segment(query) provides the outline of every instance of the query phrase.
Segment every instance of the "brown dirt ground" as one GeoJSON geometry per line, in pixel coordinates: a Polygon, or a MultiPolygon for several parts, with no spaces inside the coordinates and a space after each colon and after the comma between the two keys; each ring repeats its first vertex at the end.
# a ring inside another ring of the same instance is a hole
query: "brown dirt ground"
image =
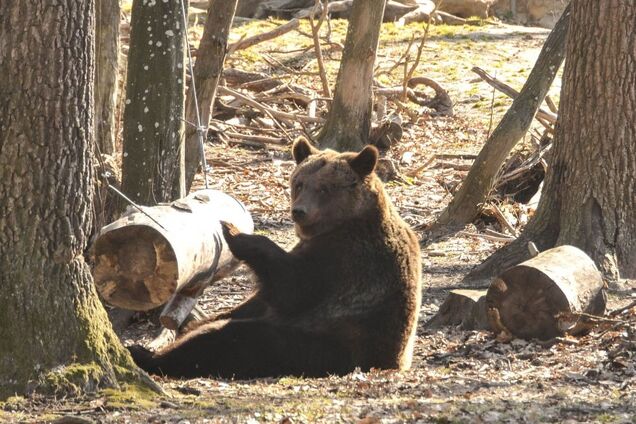
{"type": "MultiPolygon", "coordinates": [[[[423,249],[423,304],[413,366],[408,372],[381,371],[320,379],[285,378],[244,381],[201,379],[181,381],[157,378],[169,395],[158,399],[142,399],[126,394],[119,396],[103,393],[77,399],[13,399],[0,410],[0,422],[45,422],[63,417],[112,423],[277,422],[361,422],[365,423],[430,422],[636,422],[634,314],[633,309],[618,317],[624,322],[598,328],[588,336],[547,347],[522,340],[501,343],[492,334],[454,329],[428,330],[422,324],[435,313],[448,290],[456,287],[466,273],[501,245],[479,236],[459,235],[423,249]]],[[[435,155],[442,153],[477,153],[487,135],[492,102],[495,123],[511,102],[497,93],[492,101],[492,90],[469,71],[477,64],[520,89],[548,32],[539,29],[491,25],[482,27],[433,27],[417,74],[430,76],[446,87],[455,103],[455,117],[434,117],[411,105],[415,119],[405,118],[403,139],[385,155],[395,160],[404,176],[435,155]]],[[[289,193],[287,180],[294,165],[286,146],[254,149],[213,140],[205,148],[212,169],[208,177],[212,188],[217,188],[237,197],[251,209],[257,230],[288,248],[296,242],[289,216],[289,193]]],[[[448,189],[462,180],[468,161],[455,160],[456,167],[441,167],[433,163],[416,176],[387,183],[387,189],[403,217],[416,228],[432,220],[450,199],[448,189]]],[[[311,57],[272,52],[309,46],[307,38],[292,35],[237,54],[228,60],[228,65],[276,74],[277,70],[259,60],[264,51],[289,65],[301,61],[295,69],[315,69],[311,57]]],[[[243,270],[209,288],[200,303],[205,312],[217,312],[239,303],[252,288],[250,273],[243,270]]],[[[384,26],[378,62],[382,68],[389,68],[401,54],[413,33],[421,33],[424,26],[416,24],[403,28],[390,24],[384,26]]],[[[122,337],[126,344],[151,339],[158,330],[156,325],[138,319],[122,337]]],[[[236,27],[233,38],[274,26],[270,21],[236,27]]],[[[479,235],[487,226],[502,231],[498,224],[481,220],[466,231],[479,235]]],[[[630,293],[611,293],[610,308],[630,302],[630,293]]],[[[289,81],[319,88],[317,77],[296,76],[289,81]]],[[[344,23],[334,22],[333,38],[342,41],[344,23]]],[[[399,83],[401,69],[385,77],[385,84],[399,83]]],[[[337,65],[330,62],[330,77],[334,82],[337,65]]],[[[526,209],[518,208],[520,215],[532,213],[526,209]]],[[[558,96],[558,81],[551,94],[558,96]]],[[[196,185],[203,185],[200,174],[196,185]]]]}

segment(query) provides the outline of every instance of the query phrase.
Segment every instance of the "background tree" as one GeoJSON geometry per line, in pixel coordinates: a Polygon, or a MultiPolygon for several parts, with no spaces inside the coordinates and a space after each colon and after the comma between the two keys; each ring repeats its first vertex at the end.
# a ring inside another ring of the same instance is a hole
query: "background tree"
{"type": "Polygon", "coordinates": [[[95,75],[95,123],[96,141],[100,153],[112,155],[115,151],[116,127],[115,115],[119,69],[118,70],[120,9],[119,0],[96,0],[96,28],[95,51],[96,60],[95,75]]]}
{"type": "Polygon", "coordinates": [[[159,1],[134,0],[132,6],[130,44],[128,57],[126,103],[124,114],[123,136],[122,189],[131,199],[146,205],[173,200],[183,195],[180,185],[182,164],[180,144],[183,131],[184,83],[184,46],[187,29],[183,27],[181,0],[159,1]]]}
{"type": "MultiPolygon", "coordinates": [[[[206,140],[207,134],[207,129],[213,106],[218,82],[223,70],[223,65],[226,53],[229,34],[233,19],[237,6],[238,0],[210,0],[204,31],[199,45],[196,63],[193,71],[195,85],[190,85],[186,99],[185,120],[191,123],[197,123],[197,114],[192,87],[196,86],[201,122],[206,129],[202,139],[206,140]]],[[[194,176],[201,161],[201,147],[196,128],[188,125],[185,131],[185,143],[186,191],[190,190],[194,176]]]]}
{"type": "Polygon", "coordinates": [[[487,280],[503,270],[528,258],[527,241],[533,241],[541,251],[557,245],[569,244],[579,247],[591,256],[610,281],[619,277],[636,279],[636,167],[636,2],[625,0],[609,0],[602,2],[591,0],[572,1],[561,97],[553,149],[538,209],[520,237],[514,242],[498,251],[467,276],[468,280],[487,280]]]}
{"type": "Polygon", "coordinates": [[[334,96],[325,124],[318,137],[318,142],[321,148],[329,148],[341,151],[359,151],[367,142],[371,126],[373,69],[386,0],[354,0],[350,15],[344,50],[337,79],[334,96]]]}
{"type": "Polygon", "coordinates": [[[51,7],[45,2],[31,0],[27,2],[0,2],[0,99],[0,178],[0,317],[0,398],[50,384],[52,389],[94,390],[99,387],[116,385],[118,380],[132,380],[142,376],[114,333],[96,294],[90,272],[83,255],[91,225],[91,207],[93,187],[94,122],[93,118],[94,24],[94,4],[92,0],[64,0],[51,7]]]}
{"type": "Polygon", "coordinates": [[[563,62],[565,54],[565,44],[570,13],[567,7],[546,41],[534,66],[523,88],[484,145],[459,189],[449,204],[442,212],[430,229],[431,241],[439,236],[459,230],[474,219],[478,215],[490,192],[500,170],[511,151],[518,142],[527,132],[557,73],[563,62]]]}

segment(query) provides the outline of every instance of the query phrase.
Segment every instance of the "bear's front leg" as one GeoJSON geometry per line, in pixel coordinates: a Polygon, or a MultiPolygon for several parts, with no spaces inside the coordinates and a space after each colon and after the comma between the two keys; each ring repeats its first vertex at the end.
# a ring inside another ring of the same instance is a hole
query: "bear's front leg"
{"type": "Polygon", "coordinates": [[[241,233],[233,224],[221,221],[224,237],[232,254],[238,259],[245,262],[259,277],[267,279],[278,278],[284,277],[288,278],[292,271],[288,253],[271,240],[265,236],[241,233]]]}

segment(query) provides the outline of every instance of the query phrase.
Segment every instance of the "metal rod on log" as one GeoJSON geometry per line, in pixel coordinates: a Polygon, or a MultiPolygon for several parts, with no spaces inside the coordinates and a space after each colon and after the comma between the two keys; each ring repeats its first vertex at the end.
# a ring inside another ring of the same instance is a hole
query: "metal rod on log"
{"type": "Polygon", "coordinates": [[[579,317],[586,314],[597,315],[604,315],[606,302],[603,279],[591,258],[575,246],[564,245],[543,252],[529,260],[510,268],[493,281],[486,295],[486,306],[492,329],[506,331],[519,338],[546,340],[567,334],[577,335],[586,330],[588,325],[579,317]]]}
{"type": "MultiPolygon", "coordinates": [[[[166,320],[178,326],[179,320],[186,308],[184,319],[196,302],[196,298],[208,284],[225,276],[237,266],[238,262],[231,254],[223,238],[220,221],[230,222],[246,233],[253,233],[253,222],[250,214],[239,201],[219,191],[205,189],[191,194],[170,204],[142,208],[152,219],[139,211],[131,210],[118,220],[102,228],[92,250],[95,263],[93,274],[98,291],[105,301],[120,308],[143,311],[155,308],[179,296],[190,298],[187,303],[191,307],[181,307],[179,314],[166,320]]],[[[179,301],[175,299],[170,303],[178,307],[179,301]]]]}

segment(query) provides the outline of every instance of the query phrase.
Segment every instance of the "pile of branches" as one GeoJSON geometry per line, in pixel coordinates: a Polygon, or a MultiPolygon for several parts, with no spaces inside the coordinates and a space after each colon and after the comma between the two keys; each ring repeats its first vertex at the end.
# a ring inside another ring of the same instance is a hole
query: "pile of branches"
{"type": "MultiPolygon", "coordinates": [[[[270,54],[262,53],[261,57],[273,71],[269,73],[247,71],[232,67],[225,68],[219,85],[208,136],[225,142],[256,147],[275,147],[290,144],[295,137],[301,134],[313,139],[324,122],[332,97],[324,63],[330,59],[331,53],[344,50],[342,45],[331,40],[328,10],[317,1],[310,17],[311,33],[301,31],[299,18],[295,18],[264,33],[244,38],[228,46],[227,57],[236,52],[294,31],[313,42],[304,49],[276,53],[295,54],[294,59],[285,62],[300,62],[305,64],[293,67],[283,63],[270,54]],[[319,79],[323,85],[319,92],[310,85],[298,81],[319,79]],[[315,59],[318,63],[318,71],[310,71],[305,68],[315,59]],[[324,23],[328,24],[326,34],[321,35],[320,28],[324,23]]],[[[418,41],[414,36],[401,56],[389,68],[376,66],[374,84],[374,120],[370,142],[386,149],[402,136],[402,112],[415,122],[421,111],[434,115],[453,115],[453,104],[446,90],[438,83],[430,78],[414,75],[428,34],[428,28],[418,41]],[[376,78],[402,68],[406,69],[401,86],[384,86],[376,78]],[[421,109],[417,111],[408,106],[409,101],[421,109]],[[411,59],[412,50],[415,46],[415,58],[411,59]]]]}

